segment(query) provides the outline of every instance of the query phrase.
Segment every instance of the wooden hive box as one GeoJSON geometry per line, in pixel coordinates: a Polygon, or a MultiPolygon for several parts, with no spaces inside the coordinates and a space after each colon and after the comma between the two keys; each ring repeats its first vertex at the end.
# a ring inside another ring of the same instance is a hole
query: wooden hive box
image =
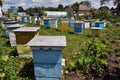
{"type": "Polygon", "coordinates": [[[30,41],[26,44],[29,46],[31,46],[33,54],[34,69],[35,77],[36,80],[61,80],[61,71],[62,65],[61,67],[62,57],[62,48],[66,46],[66,37],[64,36],[37,36],[35,37],[30,41]]]}
{"type": "Polygon", "coordinates": [[[28,56],[31,55],[32,51],[30,47],[29,46],[25,46],[26,43],[30,41],[33,37],[37,36],[38,34],[39,27],[25,27],[21,28],[18,29],[14,30],[13,30],[15,34],[16,38],[16,42],[17,46],[16,44],[17,48],[17,51],[19,55],[19,56],[28,55],[28,56]]]}
{"type": "Polygon", "coordinates": [[[7,25],[7,29],[9,33],[8,32],[10,41],[11,46],[16,46],[16,39],[15,35],[13,31],[14,30],[21,27],[24,27],[24,25],[16,24],[8,26],[7,25]]]}
{"type": "Polygon", "coordinates": [[[61,21],[61,30],[63,31],[67,31],[69,26],[69,22],[68,18],[62,18],[61,21]]]}
{"type": "Polygon", "coordinates": [[[74,33],[81,34],[83,31],[83,22],[77,21],[76,20],[74,27],[74,33]]]}

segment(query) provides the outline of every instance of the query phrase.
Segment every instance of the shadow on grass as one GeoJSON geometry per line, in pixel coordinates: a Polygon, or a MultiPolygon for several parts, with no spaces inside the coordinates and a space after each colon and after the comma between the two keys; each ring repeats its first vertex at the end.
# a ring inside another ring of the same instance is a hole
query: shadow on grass
{"type": "Polygon", "coordinates": [[[10,56],[14,56],[14,57],[18,56],[17,50],[15,49],[10,52],[10,56]]]}
{"type": "Polygon", "coordinates": [[[72,31],[67,32],[70,34],[76,34],[72,31]]]}
{"type": "Polygon", "coordinates": [[[105,75],[103,80],[120,80],[120,68],[115,68],[112,72],[106,71],[107,74],[105,75]]]}
{"type": "Polygon", "coordinates": [[[6,41],[6,45],[10,47],[11,47],[10,41],[8,41],[10,40],[6,41]]]}
{"type": "Polygon", "coordinates": [[[20,71],[18,75],[22,77],[26,77],[31,80],[34,80],[35,79],[34,75],[34,71],[33,62],[32,61],[30,62],[25,64],[23,67],[20,71]]]}

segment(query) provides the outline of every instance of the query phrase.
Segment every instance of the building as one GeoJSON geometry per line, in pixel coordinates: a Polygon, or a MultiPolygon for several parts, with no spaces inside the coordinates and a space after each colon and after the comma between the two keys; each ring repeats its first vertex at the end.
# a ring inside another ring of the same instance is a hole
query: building
{"type": "Polygon", "coordinates": [[[67,12],[63,11],[46,11],[44,12],[47,18],[48,17],[66,17],[67,16],[67,12]]]}
{"type": "MultiPolygon", "coordinates": [[[[86,5],[80,4],[79,6],[78,15],[81,16],[87,14],[89,14],[91,9],[89,9],[91,8],[86,5]]],[[[75,11],[72,10],[72,5],[71,4],[65,7],[66,12],[67,10],[71,10],[73,14],[74,12],[74,16],[75,14],[76,16],[75,11]]]]}
{"type": "Polygon", "coordinates": [[[87,14],[91,13],[90,12],[90,7],[89,7],[85,5],[80,5],[79,8],[78,15],[81,16],[87,14]]]}

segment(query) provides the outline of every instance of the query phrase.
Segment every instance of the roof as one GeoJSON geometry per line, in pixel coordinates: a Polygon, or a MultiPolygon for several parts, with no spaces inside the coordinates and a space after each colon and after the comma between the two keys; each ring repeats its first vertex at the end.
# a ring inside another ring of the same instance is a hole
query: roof
{"type": "Polygon", "coordinates": [[[37,36],[35,37],[30,41],[26,44],[29,46],[36,47],[65,47],[66,45],[66,37],[64,36],[37,36]]]}
{"type": "Polygon", "coordinates": [[[79,8],[79,10],[90,10],[90,8],[88,6],[84,5],[80,5],[79,8]]]}

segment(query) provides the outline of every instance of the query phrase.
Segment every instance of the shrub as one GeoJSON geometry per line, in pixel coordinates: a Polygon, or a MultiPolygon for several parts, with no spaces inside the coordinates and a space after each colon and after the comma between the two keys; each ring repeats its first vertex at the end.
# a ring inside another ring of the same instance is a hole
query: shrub
{"type": "Polygon", "coordinates": [[[85,43],[85,47],[81,49],[83,50],[82,51],[77,53],[73,58],[73,59],[70,64],[72,67],[73,68],[77,71],[81,70],[81,71],[89,76],[91,76],[95,74],[103,74],[101,73],[105,70],[103,69],[108,66],[108,62],[103,58],[105,58],[109,55],[107,54],[109,53],[105,52],[105,45],[97,39],[92,39],[94,40],[88,41],[85,43]],[[91,73],[95,72],[94,73],[94,74],[91,73]]]}

